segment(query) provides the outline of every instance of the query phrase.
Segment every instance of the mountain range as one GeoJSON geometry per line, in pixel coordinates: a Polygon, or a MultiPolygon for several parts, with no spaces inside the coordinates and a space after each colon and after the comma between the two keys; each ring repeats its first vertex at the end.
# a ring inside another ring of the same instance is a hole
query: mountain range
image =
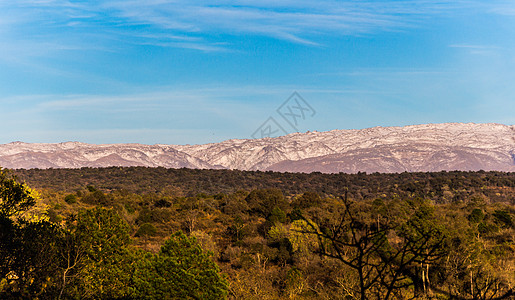
{"type": "Polygon", "coordinates": [[[197,145],[184,145],[104,144],[100,145],[75,142],[53,143],[33,143],[15,142],[0,145],[0,167],[17,169],[40,168],[65,168],[127,166],[137,166],[179,168],[228,169],[292,172],[354,173],[359,172],[405,172],[454,170],[473,171],[480,170],[515,171],[515,126],[490,123],[486,124],[464,123],[442,123],[405,126],[406,127],[377,127],[358,130],[335,130],[323,132],[294,133],[276,138],[250,139],[234,139],[216,143],[197,145]]]}

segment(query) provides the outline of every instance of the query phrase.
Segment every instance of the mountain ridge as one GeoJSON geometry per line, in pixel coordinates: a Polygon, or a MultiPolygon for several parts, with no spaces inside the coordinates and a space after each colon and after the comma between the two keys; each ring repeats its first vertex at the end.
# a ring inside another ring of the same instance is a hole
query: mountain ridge
{"type": "Polygon", "coordinates": [[[14,142],[0,145],[0,166],[15,169],[42,168],[65,168],[127,166],[135,166],[183,168],[255,170],[289,172],[317,172],[334,173],[379,172],[388,173],[410,171],[449,171],[453,170],[472,171],[478,170],[515,171],[515,126],[492,123],[440,123],[432,124],[411,125],[402,127],[375,127],[363,129],[334,130],[321,132],[294,133],[274,138],[252,139],[233,139],[215,143],[195,145],[171,145],[161,144],[149,145],[133,143],[121,144],[90,144],[79,142],[47,143],[34,143],[14,142]]]}

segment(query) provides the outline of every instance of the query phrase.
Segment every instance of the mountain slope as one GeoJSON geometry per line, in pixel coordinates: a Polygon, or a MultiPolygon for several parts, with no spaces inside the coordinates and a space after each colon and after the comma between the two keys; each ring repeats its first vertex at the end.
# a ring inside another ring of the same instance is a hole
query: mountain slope
{"type": "Polygon", "coordinates": [[[340,172],[349,173],[366,172],[370,173],[377,172],[385,172],[389,173],[398,172],[424,171],[433,172],[445,170],[458,170],[477,171],[482,170],[515,171],[512,158],[502,152],[465,147],[456,147],[439,146],[428,144],[412,144],[408,146],[379,146],[372,148],[352,150],[344,153],[335,154],[295,161],[282,161],[267,168],[266,170],[286,172],[309,172],[336,173],[340,172]]]}
{"type": "Polygon", "coordinates": [[[123,166],[138,166],[180,168],[215,168],[215,167],[201,160],[179,151],[170,146],[153,146],[137,144],[118,144],[96,145],[73,142],[54,144],[31,144],[19,142],[9,143],[11,144],[0,145],[0,166],[7,168],[69,168],[92,167],[123,166]]]}
{"type": "Polygon", "coordinates": [[[315,171],[332,173],[339,172],[355,173],[359,171],[374,172],[430,171],[451,170],[486,170],[515,171],[515,127],[499,124],[445,123],[407,126],[403,127],[377,127],[360,130],[334,130],[326,132],[295,133],[276,138],[229,140],[219,143],[199,145],[156,145],[126,144],[95,145],[73,142],[54,144],[30,144],[18,142],[0,145],[0,166],[11,168],[70,168],[85,167],[130,166],[205,168],[221,168],[247,170],[266,170],[300,172],[311,172],[315,171]]]}

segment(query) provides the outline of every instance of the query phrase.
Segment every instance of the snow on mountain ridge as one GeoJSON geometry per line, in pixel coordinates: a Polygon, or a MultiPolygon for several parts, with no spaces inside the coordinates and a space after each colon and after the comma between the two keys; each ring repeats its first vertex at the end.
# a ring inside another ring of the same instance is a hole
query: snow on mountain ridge
{"type": "Polygon", "coordinates": [[[249,140],[240,140],[236,143],[232,140],[216,144],[182,147],[180,150],[194,156],[200,157],[211,163],[219,164],[228,168],[235,167],[239,169],[259,169],[254,158],[264,147],[269,147],[267,152],[271,156],[272,149],[284,154],[284,158],[288,160],[299,160],[337,153],[342,153],[358,149],[366,149],[387,144],[392,145],[401,144],[408,145],[412,143],[443,144],[451,146],[463,146],[490,149],[500,148],[504,150],[513,149],[510,137],[513,133],[507,132],[508,126],[496,124],[475,124],[445,123],[443,124],[435,124],[415,125],[403,127],[377,127],[360,130],[336,130],[314,134],[308,133],[304,134],[295,133],[273,139],[249,140]],[[324,146],[311,149],[308,153],[303,150],[316,142],[324,146]],[[246,161],[242,161],[241,156],[248,158],[246,161]]]}
{"type": "Polygon", "coordinates": [[[426,124],[401,127],[376,127],[364,129],[336,130],[320,132],[294,133],[275,138],[254,139],[234,139],[216,143],[197,145],[171,145],[113,144],[96,145],[77,142],[69,142],[54,144],[31,144],[19,142],[0,145],[0,166],[12,168],[31,168],[99,166],[122,165],[203,168],[222,168],[248,170],[309,171],[317,170],[323,165],[326,172],[373,170],[388,172],[407,171],[423,171],[444,168],[476,169],[480,167],[503,170],[515,170],[515,127],[499,124],[443,123],[441,124],[426,124]]]}

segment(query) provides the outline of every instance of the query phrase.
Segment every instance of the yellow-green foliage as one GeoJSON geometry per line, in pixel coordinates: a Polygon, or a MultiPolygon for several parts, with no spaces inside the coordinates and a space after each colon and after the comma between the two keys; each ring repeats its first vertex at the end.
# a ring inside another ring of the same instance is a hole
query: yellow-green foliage
{"type": "Polygon", "coordinates": [[[296,220],[291,223],[289,230],[289,239],[292,245],[293,251],[303,253],[308,253],[308,251],[314,250],[318,244],[317,234],[319,234],[318,226],[314,223],[308,224],[308,221],[304,220],[296,220]]]}
{"type": "MultiPolygon", "coordinates": [[[[405,173],[401,174],[290,174],[212,170],[178,170],[159,168],[109,168],[103,169],[28,171],[24,172],[43,188],[35,216],[46,210],[60,226],[64,241],[47,240],[49,245],[68,245],[69,253],[86,253],[93,241],[108,241],[110,234],[95,229],[81,230],[96,235],[89,240],[76,234],[82,219],[80,211],[91,211],[101,206],[117,216],[131,242],[116,248],[127,252],[114,251],[108,242],[102,244],[102,252],[117,258],[82,257],[77,266],[71,269],[64,290],[59,275],[48,275],[52,280],[45,287],[46,296],[63,290],[63,296],[77,297],[89,286],[88,294],[92,297],[134,297],[152,287],[154,296],[168,280],[167,274],[160,274],[154,282],[149,282],[162,246],[173,233],[182,230],[187,238],[196,237],[203,251],[215,253],[212,259],[225,274],[229,289],[228,297],[232,299],[352,299],[361,297],[360,280],[370,284],[364,295],[371,299],[400,299],[407,297],[450,299],[479,299],[478,291],[491,298],[509,298],[515,282],[514,216],[515,174],[492,172],[405,173]],[[364,275],[359,273],[356,267],[360,252],[366,266],[364,275]],[[388,282],[399,286],[389,295],[388,282]]],[[[168,259],[158,262],[161,266],[177,264],[168,259]]],[[[191,243],[180,237],[176,237],[179,245],[191,243]]],[[[52,268],[62,273],[67,263],[52,268]]],[[[176,287],[173,282],[166,287],[172,289],[176,287]]]]}

